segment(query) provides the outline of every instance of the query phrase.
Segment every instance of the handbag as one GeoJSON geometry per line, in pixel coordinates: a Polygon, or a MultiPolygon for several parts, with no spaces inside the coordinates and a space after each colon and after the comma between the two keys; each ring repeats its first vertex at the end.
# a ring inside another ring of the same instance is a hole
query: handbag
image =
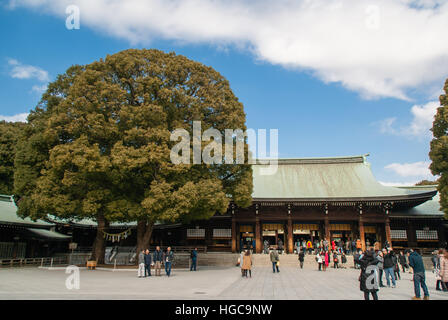
{"type": "Polygon", "coordinates": [[[277,268],[280,264],[279,261],[276,262],[277,268]]]}

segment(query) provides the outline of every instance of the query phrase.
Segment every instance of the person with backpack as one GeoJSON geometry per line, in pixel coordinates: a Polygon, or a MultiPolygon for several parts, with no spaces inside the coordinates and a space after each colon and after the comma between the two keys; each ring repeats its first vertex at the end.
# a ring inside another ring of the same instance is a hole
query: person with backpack
{"type": "Polygon", "coordinates": [[[245,254],[243,256],[242,267],[243,273],[243,277],[247,277],[248,272],[250,277],[251,277],[251,272],[252,260],[251,255],[249,250],[247,250],[245,254]]]}
{"type": "Polygon", "coordinates": [[[334,268],[336,268],[334,269],[339,268],[339,260],[337,251],[334,251],[333,256],[334,268]]]}
{"type": "Polygon", "coordinates": [[[346,268],[345,265],[347,262],[346,254],[343,252],[341,256],[341,260],[342,268],[346,269],[344,268],[346,268]]]}
{"type": "Polygon", "coordinates": [[[190,271],[196,271],[197,261],[197,257],[198,253],[197,252],[197,248],[193,249],[190,254],[191,263],[190,267],[190,271]]]}
{"type": "Polygon", "coordinates": [[[275,273],[275,271],[279,272],[278,263],[279,265],[279,255],[276,249],[274,248],[270,253],[270,260],[272,264],[273,269],[273,273],[275,273]]]}
{"type": "Polygon", "coordinates": [[[300,263],[300,268],[303,269],[304,259],[304,250],[300,250],[298,255],[299,265],[300,263]]]}
{"type": "Polygon", "coordinates": [[[360,290],[363,291],[365,300],[370,300],[370,294],[374,300],[378,300],[378,296],[377,292],[379,291],[378,282],[378,266],[379,260],[375,258],[375,254],[373,248],[365,252],[362,256],[359,261],[360,266],[361,270],[359,278],[360,284],[360,290]]]}

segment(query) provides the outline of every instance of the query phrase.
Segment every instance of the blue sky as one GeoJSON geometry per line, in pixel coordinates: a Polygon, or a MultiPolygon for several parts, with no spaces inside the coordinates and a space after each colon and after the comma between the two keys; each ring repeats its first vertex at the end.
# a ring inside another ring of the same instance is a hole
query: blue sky
{"type": "Polygon", "coordinates": [[[88,5],[89,1],[16,0],[0,6],[0,33],[2,44],[0,48],[0,119],[18,119],[35,107],[46,84],[73,64],[87,64],[107,55],[129,48],[155,48],[166,51],[173,51],[213,67],[228,79],[233,90],[245,107],[248,128],[279,129],[279,154],[281,158],[370,154],[369,160],[377,180],[388,183],[410,183],[431,177],[427,169],[430,135],[429,129],[448,70],[448,49],[435,44],[430,52],[422,46],[404,52],[400,46],[416,41],[425,42],[434,27],[425,15],[420,32],[406,40],[397,25],[389,26],[388,21],[394,10],[410,10],[409,17],[402,13],[398,25],[405,29],[419,23],[419,17],[414,15],[430,10],[442,21],[448,21],[448,7],[435,0],[427,1],[379,1],[379,7],[369,7],[367,2],[357,10],[367,15],[365,24],[367,31],[358,35],[343,33],[359,22],[355,10],[347,19],[340,7],[350,4],[352,0],[330,1],[334,7],[323,11],[307,6],[307,0],[299,8],[287,1],[280,1],[282,6],[271,8],[272,13],[249,3],[232,1],[223,9],[219,2],[195,1],[186,6],[183,1],[172,2],[168,10],[161,1],[146,1],[132,0],[135,7],[109,10],[112,4],[118,5],[115,0],[98,0],[97,7],[88,5]],[[73,3],[80,7],[80,30],[66,29],[66,6],[73,3]],[[340,18],[334,26],[310,25],[307,17],[314,14],[340,18]],[[372,42],[377,42],[372,50],[364,50],[361,42],[367,35],[372,42]],[[302,34],[296,20],[308,23],[308,31],[302,34]],[[213,21],[204,21],[211,27],[197,26],[195,21],[209,17],[213,21]],[[334,35],[343,37],[334,43],[331,34],[335,28],[341,29],[334,35]],[[169,21],[170,17],[181,13],[185,19],[169,21]],[[405,42],[394,47],[394,34],[405,42]],[[261,19],[271,26],[265,30],[265,25],[255,26],[261,19]],[[379,26],[375,24],[375,15],[381,11],[379,26]],[[285,25],[288,21],[290,12],[296,12],[289,25],[285,25]],[[203,6],[208,6],[207,14],[200,15],[203,6]],[[162,17],[167,18],[161,23],[151,23],[162,17]],[[139,13],[147,10],[149,15],[140,17],[139,13]],[[423,5],[423,9],[415,9],[415,3],[423,5]],[[310,39],[308,33],[319,32],[310,39]],[[233,12],[247,12],[240,16],[233,12]],[[332,30],[329,35],[321,30],[332,30]]]}

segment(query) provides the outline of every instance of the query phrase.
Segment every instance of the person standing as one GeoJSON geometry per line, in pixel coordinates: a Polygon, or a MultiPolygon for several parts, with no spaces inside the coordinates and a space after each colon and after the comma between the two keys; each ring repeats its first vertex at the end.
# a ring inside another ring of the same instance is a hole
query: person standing
{"type": "Polygon", "coordinates": [[[299,265],[300,263],[300,268],[303,269],[304,259],[304,250],[300,250],[298,255],[299,265]]]}
{"type": "Polygon", "coordinates": [[[398,259],[400,264],[402,268],[403,273],[406,273],[407,264],[407,260],[405,255],[404,255],[402,251],[400,251],[399,257],[398,259]]]}
{"type": "Polygon", "coordinates": [[[413,276],[415,296],[411,299],[416,300],[421,300],[420,293],[420,286],[423,290],[424,294],[424,300],[429,300],[429,292],[425,280],[425,269],[422,257],[416,252],[411,249],[410,248],[407,252],[410,267],[412,267],[413,271],[413,276]]]}
{"type": "Polygon", "coordinates": [[[312,254],[312,252],[313,246],[311,241],[309,239],[307,243],[307,248],[310,255],[312,254]]]}
{"type": "Polygon", "coordinates": [[[243,257],[242,268],[243,272],[243,276],[244,276],[247,278],[248,271],[251,278],[251,270],[252,262],[251,255],[249,250],[247,250],[243,257]]]}
{"type": "Polygon", "coordinates": [[[161,251],[159,246],[157,246],[156,249],[153,254],[153,262],[155,265],[155,275],[157,276],[161,276],[161,267],[163,260],[163,252],[161,251]]]}
{"type": "Polygon", "coordinates": [[[279,253],[282,254],[283,248],[283,242],[279,237],[278,241],[278,245],[279,253]]]}
{"type": "Polygon", "coordinates": [[[268,254],[269,252],[269,243],[267,239],[265,239],[264,242],[264,254],[268,254]]]}
{"type": "Polygon", "coordinates": [[[196,248],[191,251],[190,256],[191,260],[190,271],[196,271],[197,259],[198,254],[197,252],[197,248],[196,248]]]}
{"type": "Polygon", "coordinates": [[[393,252],[395,251],[391,251],[392,259],[394,263],[394,275],[396,280],[401,280],[400,269],[397,255],[393,252]]]}
{"type": "Polygon", "coordinates": [[[167,276],[170,277],[172,265],[172,263],[174,260],[174,254],[171,250],[171,247],[168,247],[166,252],[164,255],[163,259],[165,266],[165,271],[167,276]]]}
{"type": "Polygon", "coordinates": [[[443,250],[443,254],[440,257],[440,276],[442,284],[443,291],[445,291],[445,293],[448,289],[448,252],[447,250],[443,250]]]}
{"type": "Polygon", "coordinates": [[[138,258],[138,277],[140,278],[144,277],[145,269],[145,250],[143,250],[139,253],[138,258]]]}
{"type": "Polygon", "coordinates": [[[279,259],[279,255],[276,249],[274,248],[270,253],[270,260],[272,264],[273,269],[273,273],[275,273],[275,271],[279,272],[279,266],[278,268],[279,259]]]}
{"type": "Polygon", "coordinates": [[[342,268],[346,269],[344,268],[346,268],[345,266],[347,262],[346,254],[343,252],[341,256],[341,260],[342,268]]]}
{"type": "Polygon", "coordinates": [[[151,276],[151,268],[152,258],[149,249],[147,249],[145,253],[144,259],[145,267],[145,277],[148,276],[148,277],[151,276]]]}
{"type": "Polygon", "coordinates": [[[334,251],[333,256],[334,268],[336,268],[334,269],[339,268],[339,260],[337,251],[334,251]]]}
{"type": "Polygon", "coordinates": [[[382,280],[383,270],[383,264],[384,262],[383,253],[382,251],[378,251],[376,257],[377,261],[378,259],[379,278],[379,287],[384,287],[382,280]]]}
{"type": "Polygon", "coordinates": [[[384,256],[384,258],[383,267],[387,283],[387,287],[390,287],[390,278],[392,282],[392,288],[396,288],[396,283],[394,273],[395,264],[393,258],[392,254],[390,250],[385,249],[383,250],[384,256]]]}
{"type": "Polygon", "coordinates": [[[378,265],[379,261],[375,257],[373,248],[372,248],[366,252],[359,261],[360,266],[361,270],[359,278],[360,284],[360,290],[364,292],[364,299],[369,300],[371,294],[374,300],[378,300],[377,292],[379,291],[378,286],[378,265]]]}

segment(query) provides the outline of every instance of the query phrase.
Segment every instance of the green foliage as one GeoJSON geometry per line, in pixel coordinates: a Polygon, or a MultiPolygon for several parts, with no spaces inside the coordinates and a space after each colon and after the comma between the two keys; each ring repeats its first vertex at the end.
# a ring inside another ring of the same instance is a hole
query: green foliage
{"type": "Polygon", "coordinates": [[[429,156],[432,161],[430,167],[432,174],[440,176],[438,183],[438,190],[440,194],[440,202],[441,208],[444,212],[446,217],[448,217],[448,80],[447,78],[444,88],[445,94],[440,95],[440,103],[441,105],[437,110],[433,124],[432,132],[434,137],[430,144],[430,151],[429,156]]]}
{"type": "Polygon", "coordinates": [[[29,122],[19,143],[16,158],[15,191],[19,198],[19,215],[37,218],[48,212],[61,217],[80,218],[102,216],[108,221],[185,221],[208,218],[217,212],[226,212],[230,200],[242,206],[247,206],[251,203],[252,183],[252,172],[249,165],[173,165],[170,159],[170,149],[176,142],[170,141],[170,132],[177,128],[184,128],[192,134],[192,121],[201,120],[203,131],[212,126],[224,134],[224,129],[246,129],[243,106],[234,95],[227,80],[211,68],[173,53],[167,54],[157,50],[140,50],[130,49],[107,57],[89,65],[72,67],[50,84],[40,103],[29,117],[29,122]]]}
{"type": "Polygon", "coordinates": [[[438,184],[438,181],[423,180],[415,184],[415,186],[433,186],[438,184]]]}
{"type": "Polygon", "coordinates": [[[0,194],[12,195],[13,191],[14,175],[14,161],[17,141],[23,128],[26,124],[19,122],[10,122],[0,121],[0,194]]]}

